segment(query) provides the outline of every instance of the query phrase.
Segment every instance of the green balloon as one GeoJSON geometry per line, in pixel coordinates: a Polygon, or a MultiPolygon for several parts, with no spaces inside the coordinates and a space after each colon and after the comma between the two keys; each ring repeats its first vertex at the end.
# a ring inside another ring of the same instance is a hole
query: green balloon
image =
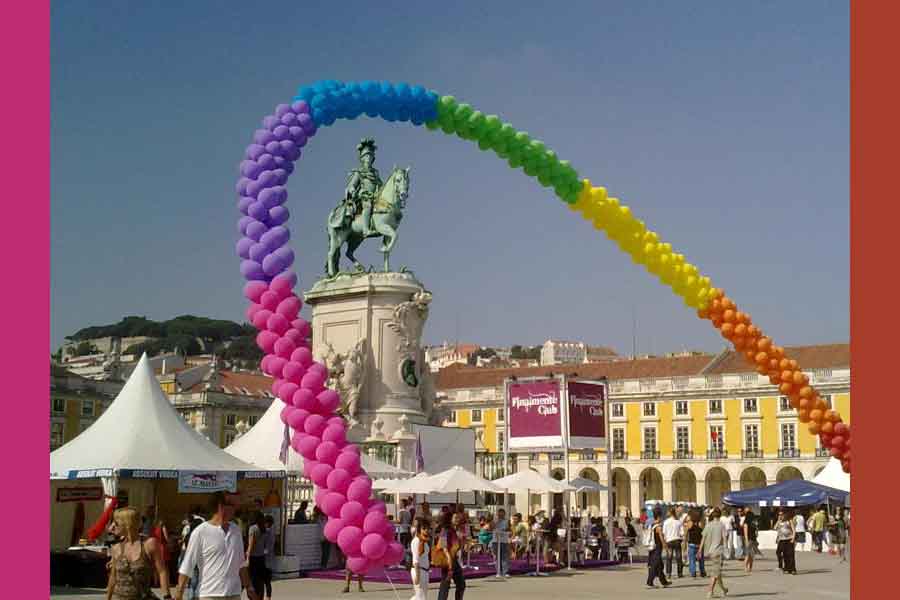
{"type": "Polygon", "coordinates": [[[480,150],[485,151],[490,150],[492,146],[491,145],[489,141],[483,138],[482,138],[478,140],[478,146],[480,150]]]}
{"type": "Polygon", "coordinates": [[[521,160],[517,157],[513,155],[511,155],[507,161],[510,167],[514,169],[516,169],[523,165],[522,164],[521,160]]]}
{"type": "Polygon", "coordinates": [[[446,95],[440,98],[439,103],[441,107],[449,108],[457,106],[457,101],[454,96],[446,95]]]}
{"type": "Polygon", "coordinates": [[[524,146],[528,144],[530,140],[530,137],[527,132],[521,131],[517,131],[514,137],[515,140],[518,145],[524,146]]]}
{"type": "Polygon", "coordinates": [[[538,180],[540,184],[544,187],[551,187],[552,183],[552,178],[551,180],[550,173],[545,169],[539,171],[538,176],[538,180]]]}
{"type": "Polygon", "coordinates": [[[425,123],[425,127],[430,130],[435,130],[439,128],[441,123],[437,120],[432,120],[434,121],[429,121],[425,123]]]}

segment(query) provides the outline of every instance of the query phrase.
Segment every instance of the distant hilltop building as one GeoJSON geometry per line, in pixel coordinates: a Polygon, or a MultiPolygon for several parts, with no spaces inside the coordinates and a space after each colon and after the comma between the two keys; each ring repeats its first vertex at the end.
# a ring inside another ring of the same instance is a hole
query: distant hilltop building
{"type": "Polygon", "coordinates": [[[468,364],[471,355],[477,352],[481,347],[475,344],[457,344],[451,345],[445,341],[442,345],[428,347],[425,351],[425,359],[429,366],[432,372],[436,372],[443,368],[455,364],[468,364]]]}
{"type": "Polygon", "coordinates": [[[589,346],[583,342],[548,340],[542,345],[540,361],[541,365],[606,362],[620,358],[615,351],[610,348],[602,346],[589,346]]]}

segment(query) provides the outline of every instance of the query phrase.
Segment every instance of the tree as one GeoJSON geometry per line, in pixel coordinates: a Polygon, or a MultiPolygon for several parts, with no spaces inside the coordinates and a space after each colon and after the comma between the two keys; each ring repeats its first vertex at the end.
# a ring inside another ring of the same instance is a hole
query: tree
{"type": "Polygon", "coordinates": [[[99,349],[93,344],[87,341],[82,341],[76,346],[68,348],[67,353],[71,356],[78,357],[98,353],[99,349]]]}

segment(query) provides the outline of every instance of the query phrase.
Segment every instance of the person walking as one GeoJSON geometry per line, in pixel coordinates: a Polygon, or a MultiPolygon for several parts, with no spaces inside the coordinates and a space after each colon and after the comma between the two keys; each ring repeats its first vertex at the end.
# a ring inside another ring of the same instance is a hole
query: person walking
{"type": "Polygon", "coordinates": [[[506,517],[506,510],[502,508],[497,510],[497,516],[493,526],[494,534],[497,546],[497,578],[509,578],[509,522],[506,517]]]}
{"type": "Polygon", "coordinates": [[[723,572],[725,541],[725,529],[720,519],[721,515],[721,510],[717,507],[712,510],[709,521],[702,531],[701,544],[697,552],[697,558],[705,558],[707,572],[711,580],[707,594],[707,598],[714,598],[717,584],[721,587],[723,594],[727,596],[729,589],[724,585],[723,572]]]}
{"type": "Polygon", "coordinates": [[[440,566],[442,575],[438,595],[438,600],[448,600],[451,578],[455,587],[455,600],[463,600],[466,584],[463,572],[458,559],[460,545],[457,530],[460,524],[460,518],[459,513],[445,513],[438,528],[437,539],[434,552],[441,554],[440,566]]]}
{"type": "Polygon", "coordinates": [[[803,546],[806,541],[806,519],[803,514],[798,511],[793,517],[792,520],[794,525],[795,535],[795,550],[797,544],[803,546]]]}
{"type": "Polygon", "coordinates": [[[687,529],[686,535],[688,547],[689,572],[692,578],[697,578],[697,567],[699,562],[699,572],[702,577],[706,577],[704,553],[698,552],[702,543],[703,526],[701,524],[701,517],[700,512],[695,510],[690,513],[686,523],[687,529]]]}
{"type": "Polygon", "coordinates": [[[743,561],[745,552],[744,535],[744,517],[743,513],[744,509],[738,506],[733,512],[732,517],[732,536],[734,548],[734,556],[735,560],[743,561]]]}
{"type": "MultiPolygon", "coordinates": [[[[275,544],[276,532],[275,528],[274,517],[270,515],[266,515],[265,520],[266,531],[264,536],[265,552],[265,567],[266,565],[265,577],[263,581],[265,589],[265,598],[270,600],[272,596],[272,586],[273,572],[275,565],[275,544]]],[[[263,595],[260,593],[260,599],[263,600],[263,595]]]]}
{"type": "Polygon", "coordinates": [[[843,507],[839,507],[833,520],[829,527],[832,545],[840,558],[840,562],[846,562],[846,557],[847,525],[843,507]]]}
{"type": "Polygon", "coordinates": [[[209,509],[212,516],[192,532],[185,557],[179,569],[179,578],[175,596],[176,600],[183,600],[184,589],[195,568],[199,566],[200,583],[197,594],[200,598],[216,598],[231,600],[238,600],[244,587],[250,600],[259,600],[250,582],[248,571],[244,564],[245,557],[240,528],[231,521],[235,508],[232,498],[223,491],[213,493],[210,500],[209,509]]]}
{"type": "Polygon", "coordinates": [[[788,515],[784,510],[779,510],[777,520],[775,525],[777,549],[776,551],[779,567],[783,572],[796,575],[795,558],[794,548],[796,539],[796,533],[794,525],[793,517],[788,515]]]}
{"type": "Polygon", "coordinates": [[[733,537],[733,519],[727,510],[722,510],[722,515],[720,519],[726,537],[723,555],[729,560],[735,560],[735,549],[733,537]]]}
{"type": "Polygon", "coordinates": [[[663,587],[671,586],[671,582],[667,580],[664,572],[662,555],[663,549],[666,546],[665,537],[662,530],[662,508],[655,508],[653,512],[654,519],[653,524],[650,530],[650,541],[648,545],[650,550],[648,561],[648,576],[646,584],[648,588],[655,588],[655,579],[659,578],[660,582],[663,587]]]}
{"type": "Polygon", "coordinates": [[[113,517],[116,533],[121,536],[121,541],[112,546],[110,552],[109,578],[106,593],[107,600],[143,600],[153,596],[151,589],[154,573],[158,576],[165,599],[171,599],[167,567],[163,561],[163,555],[158,540],[152,537],[144,539],[141,535],[141,522],[138,513],[133,508],[127,507],[115,511],[113,517]]]}
{"type": "Polygon", "coordinates": [[[292,522],[294,524],[307,524],[310,522],[306,514],[306,511],[308,507],[308,501],[303,500],[300,504],[297,510],[295,511],[292,522]]]}
{"type": "Polygon", "coordinates": [[[827,516],[824,506],[820,506],[818,511],[816,511],[810,519],[809,528],[812,534],[812,538],[815,552],[822,553],[823,539],[827,522],[827,516]]]}
{"type": "Polygon", "coordinates": [[[410,528],[412,521],[412,515],[408,507],[409,502],[407,498],[403,498],[401,501],[401,507],[398,516],[398,540],[403,546],[405,551],[409,549],[412,538],[410,528]]]}
{"type": "Polygon", "coordinates": [[[327,522],[327,516],[322,512],[318,506],[315,506],[313,512],[313,522],[318,525],[318,531],[320,547],[320,569],[324,569],[328,568],[331,551],[331,542],[324,536],[324,528],[327,522]]]}
{"type": "Polygon", "coordinates": [[[265,516],[262,512],[256,514],[254,525],[249,526],[248,537],[249,541],[246,556],[251,583],[258,596],[262,597],[265,590],[266,568],[266,552],[265,535],[266,531],[265,516]]]}
{"type": "Polygon", "coordinates": [[[666,573],[667,577],[672,578],[673,557],[676,559],[677,567],[677,578],[683,578],[683,567],[682,548],[684,540],[684,529],[683,524],[676,513],[676,509],[669,509],[669,515],[663,524],[663,532],[666,543],[666,573]]]}
{"type": "Polygon", "coordinates": [[[426,600],[430,574],[430,555],[431,551],[430,536],[430,530],[425,521],[421,519],[416,528],[416,537],[412,539],[410,544],[411,556],[411,576],[414,594],[411,600],[426,600]]]}
{"type": "Polygon", "coordinates": [[[755,515],[749,507],[744,507],[744,516],[743,537],[745,561],[745,569],[748,573],[752,572],[753,564],[755,556],[758,552],[758,545],[757,541],[758,529],[758,523],[755,515]]]}

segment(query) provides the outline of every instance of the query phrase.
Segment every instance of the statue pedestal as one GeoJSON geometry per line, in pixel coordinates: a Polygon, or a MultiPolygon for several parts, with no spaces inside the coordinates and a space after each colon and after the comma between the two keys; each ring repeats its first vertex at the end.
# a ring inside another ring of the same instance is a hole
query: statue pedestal
{"type": "Polygon", "coordinates": [[[351,442],[396,440],[396,434],[406,432],[410,423],[427,423],[431,412],[431,403],[422,401],[424,390],[421,384],[428,376],[419,339],[426,318],[430,296],[419,281],[410,273],[342,273],[334,278],[320,280],[303,297],[312,310],[312,347],[315,358],[326,363],[334,379],[331,385],[339,389],[345,402],[355,388],[358,395],[349,433],[351,442]],[[361,381],[354,386],[350,371],[361,367],[361,381]],[[354,350],[359,351],[359,360],[354,360],[354,350]]]}

